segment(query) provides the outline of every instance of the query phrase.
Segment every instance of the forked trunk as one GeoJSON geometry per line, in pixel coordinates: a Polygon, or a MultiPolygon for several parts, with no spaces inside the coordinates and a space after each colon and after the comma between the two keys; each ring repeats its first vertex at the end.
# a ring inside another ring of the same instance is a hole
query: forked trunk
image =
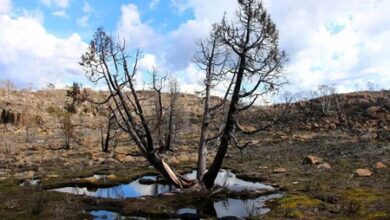
{"type": "Polygon", "coordinates": [[[237,73],[237,81],[236,81],[232,97],[230,104],[225,127],[223,131],[220,143],[218,149],[217,153],[208,171],[204,175],[202,179],[203,184],[210,190],[214,185],[215,180],[221,167],[227,151],[231,135],[235,130],[235,126],[237,110],[237,104],[239,100],[239,95],[243,78],[245,66],[245,56],[240,56],[240,65],[239,69],[237,73]]]}
{"type": "Polygon", "coordinates": [[[187,188],[191,186],[196,182],[189,180],[188,180],[176,172],[165,162],[159,157],[157,153],[154,152],[147,155],[146,156],[147,159],[155,169],[157,169],[168,181],[174,185],[179,188],[187,188]]]}

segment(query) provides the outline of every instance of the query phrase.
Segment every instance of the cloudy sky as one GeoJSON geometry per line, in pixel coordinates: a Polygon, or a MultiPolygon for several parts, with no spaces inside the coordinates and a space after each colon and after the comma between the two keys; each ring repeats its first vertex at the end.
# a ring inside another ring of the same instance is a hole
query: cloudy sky
{"type": "MultiPolygon", "coordinates": [[[[145,71],[155,66],[167,71],[174,72],[179,77],[183,92],[191,92],[196,88],[202,75],[191,61],[195,48],[195,40],[206,36],[212,23],[220,21],[225,11],[230,15],[236,8],[238,0],[118,0],[114,1],[102,0],[0,0],[0,79],[9,79],[22,87],[32,83],[36,89],[53,82],[58,88],[76,81],[88,84],[83,72],[78,64],[80,57],[97,27],[102,26],[109,32],[126,38],[130,49],[141,48],[145,54],[140,68],[145,71]]],[[[390,0],[264,0],[264,4],[279,28],[281,46],[288,54],[289,60],[284,71],[290,84],[285,88],[294,92],[314,89],[320,84],[336,84],[339,92],[346,92],[366,87],[367,82],[373,82],[380,88],[390,88],[390,21],[390,0]]]]}

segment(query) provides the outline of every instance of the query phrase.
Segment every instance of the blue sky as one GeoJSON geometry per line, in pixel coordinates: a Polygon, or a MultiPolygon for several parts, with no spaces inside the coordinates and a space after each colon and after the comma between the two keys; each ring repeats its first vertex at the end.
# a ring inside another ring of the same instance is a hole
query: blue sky
{"type": "MultiPolygon", "coordinates": [[[[230,19],[237,6],[237,0],[119,0],[115,1],[101,0],[0,0],[0,79],[9,79],[22,86],[32,83],[37,89],[53,82],[59,88],[76,81],[88,84],[78,62],[96,28],[102,26],[110,33],[126,38],[131,50],[141,48],[145,54],[141,64],[141,73],[138,77],[139,84],[148,79],[147,71],[157,66],[161,71],[172,72],[178,76],[184,92],[192,92],[198,89],[203,74],[191,60],[196,49],[195,41],[206,36],[212,23],[219,22],[225,11],[230,19]]],[[[284,73],[290,84],[284,89],[294,92],[312,90],[321,84],[335,84],[339,92],[353,91],[357,88],[364,89],[369,81],[376,84],[378,88],[390,88],[389,68],[390,32],[390,0],[330,0],[326,1],[310,0],[264,0],[265,6],[276,23],[280,33],[280,45],[287,53],[289,57],[284,73]]]]}
{"type": "Polygon", "coordinates": [[[77,0],[62,1],[68,3],[54,3],[57,1],[23,0],[13,0],[12,3],[16,15],[23,14],[25,10],[30,11],[37,11],[43,14],[44,18],[43,24],[48,31],[60,37],[66,37],[74,33],[79,33],[83,40],[87,41],[98,27],[102,26],[107,30],[111,32],[115,32],[117,23],[121,16],[121,6],[126,5],[130,3],[136,5],[139,13],[143,20],[147,23],[160,34],[165,34],[178,28],[181,23],[193,18],[193,14],[191,10],[179,11],[179,9],[175,9],[170,0],[166,0],[154,1],[156,5],[153,5],[153,1],[137,0],[132,1],[118,0],[113,1],[101,0],[87,0],[83,1],[77,0]],[[80,24],[79,20],[85,16],[88,16],[88,21],[84,24],[80,24]]]}

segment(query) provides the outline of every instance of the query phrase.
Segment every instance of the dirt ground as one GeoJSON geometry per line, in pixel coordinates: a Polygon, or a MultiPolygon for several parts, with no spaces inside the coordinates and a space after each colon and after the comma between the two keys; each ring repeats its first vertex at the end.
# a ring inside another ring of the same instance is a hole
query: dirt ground
{"type": "MultiPolygon", "coordinates": [[[[325,133],[296,133],[291,136],[266,132],[252,138],[259,142],[241,152],[237,149],[230,148],[223,167],[229,169],[248,179],[260,181],[276,186],[286,195],[281,199],[274,200],[266,204],[273,210],[260,218],[269,219],[390,219],[390,168],[376,169],[374,164],[381,162],[386,165],[390,166],[390,143],[373,140],[365,140],[340,130],[336,130],[325,133]],[[319,168],[315,165],[305,164],[304,160],[307,155],[318,156],[330,165],[330,168],[319,168]],[[369,168],[373,174],[368,177],[359,177],[353,172],[359,168],[369,168]],[[277,173],[275,168],[285,168],[277,173]]],[[[97,174],[113,174],[112,184],[127,182],[145,174],[156,173],[139,154],[136,148],[125,142],[109,153],[102,153],[94,137],[97,135],[92,132],[84,132],[84,136],[72,150],[59,149],[61,139],[54,134],[49,138],[44,134],[36,134],[33,141],[26,142],[23,134],[6,138],[20,141],[8,144],[10,149],[6,152],[3,145],[0,165],[0,219],[88,219],[92,217],[85,211],[102,208],[131,215],[155,217],[169,217],[176,209],[178,205],[202,198],[200,195],[180,196],[174,198],[167,196],[113,201],[48,191],[45,189],[68,184],[75,178],[87,177],[97,174]],[[19,182],[33,177],[41,179],[41,185],[20,187],[19,182]]],[[[181,172],[190,170],[196,166],[196,135],[186,134],[180,139],[185,141],[176,143],[174,151],[163,156],[181,172]]],[[[98,182],[88,184],[100,186],[98,182]]]]}
{"type": "MultiPolygon", "coordinates": [[[[241,140],[251,140],[253,144],[241,151],[230,146],[222,168],[231,170],[242,178],[271,184],[284,194],[284,198],[272,200],[266,204],[272,211],[263,216],[251,218],[277,219],[390,219],[390,104],[386,105],[390,92],[386,92],[349,94],[343,96],[344,110],[332,116],[323,116],[317,112],[308,119],[306,111],[310,103],[295,103],[295,111],[290,120],[288,126],[282,124],[273,130],[248,137],[241,137],[241,140]],[[307,156],[315,156],[322,159],[322,163],[314,165],[304,161],[307,156]],[[358,169],[363,169],[371,175],[360,177],[354,172],[358,169]],[[386,167],[382,168],[377,166],[378,161],[386,167]]],[[[0,97],[0,108],[12,112],[12,117],[5,118],[14,121],[20,125],[16,125],[0,123],[0,219],[91,219],[88,210],[106,209],[127,215],[160,218],[171,217],[178,207],[198,201],[208,200],[207,195],[196,193],[183,195],[150,197],[136,199],[114,200],[100,199],[55,192],[46,190],[58,187],[73,185],[76,178],[88,178],[81,184],[92,187],[97,187],[129,182],[146,174],[158,174],[150,166],[127,136],[123,134],[117,147],[106,153],[102,152],[100,145],[100,130],[101,118],[87,102],[79,107],[79,111],[72,119],[76,125],[74,138],[71,142],[72,149],[64,149],[64,141],[60,123],[48,110],[54,106],[62,106],[66,100],[65,91],[17,92],[9,97],[0,97]],[[88,179],[95,174],[105,174],[111,177],[109,183],[88,179]],[[41,184],[34,186],[18,186],[22,181],[40,178],[41,184]]],[[[161,156],[182,174],[196,168],[198,135],[199,123],[202,115],[199,99],[194,96],[182,94],[180,99],[181,118],[179,131],[172,151],[166,152],[161,156]]],[[[260,118],[264,111],[250,113],[253,122],[260,118]]],[[[209,164],[215,153],[211,153],[208,158],[209,164]]]]}

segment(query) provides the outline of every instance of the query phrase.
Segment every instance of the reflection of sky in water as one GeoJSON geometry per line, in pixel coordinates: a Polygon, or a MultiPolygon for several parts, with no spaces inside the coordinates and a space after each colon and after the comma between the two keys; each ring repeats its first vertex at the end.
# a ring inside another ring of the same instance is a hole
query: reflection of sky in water
{"type": "MultiPolygon", "coordinates": [[[[156,195],[167,192],[172,191],[176,189],[174,186],[166,184],[141,184],[139,179],[138,179],[130,183],[107,188],[98,188],[96,189],[84,187],[66,187],[52,190],[55,191],[67,193],[71,193],[79,195],[85,195],[94,197],[109,198],[118,199],[127,198],[131,198],[150,195],[156,195]]],[[[237,178],[235,174],[225,170],[221,170],[219,173],[215,182],[217,185],[224,186],[228,188],[233,191],[251,190],[262,189],[273,189],[272,187],[264,184],[246,181],[237,178]]],[[[192,179],[196,178],[196,171],[193,171],[183,176],[192,179]]],[[[156,176],[144,176],[140,179],[143,179],[156,180],[156,176]]],[[[93,177],[96,179],[103,179],[104,181],[105,176],[94,175],[93,177]]]]}
{"type": "Polygon", "coordinates": [[[91,211],[90,213],[92,216],[94,220],[111,220],[118,219],[119,215],[117,213],[109,211],[104,210],[100,210],[98,211],[91,211]]]}
{"type": "MultiPolygon", "coordinates": [[[[225,170],[221,170],[218,174],[218,175],[215,182],[216,185],[224,186],[233,191],[252,190],[263,189],[267,189],[271,190],[274,188],[272,187],[264,184],[242,180],[237,178],[235,174],[229,171],[225,170]]],[[[194,179],[196,178],[196,172],[195,170],[190,173],[185,175],[185,176],[189,178],[194,179]]]]}
{"type": "Polygon", "coordinates": [[[38,179],[29,179],[31,180],[26,180],[20,183],[19,186],[35,186],[39,184],[40,182],[40,180],[38,179]]]}
{"type": "Polygon", "coordinates": [[[104,210],[99,210],[97,211],[93,211],[89,212],[94,220],[120,220],[124,219],[141,220],[145,220],[148,218],[140,217],[128,217],[120,216],[118,213],[110,211],[104,210]]]}
{"type": "MultiPolygon", "coordinates": [[[[173,186],[160,184],[147,184],[149,185],[139,183],[139,179],[138,179],[128,184],[123,184],[116,186],[108,188],[99,188],[95,190],[85,187],[66,187],[52,190],[55,191],[67,193],[71,193],[79,195],[85,195],[94,197],[107,198],[119,199],[126,198],[131,198],[149,195],[156,195],[167,192],[173,190],[173,186]]],[[[155,179],[156,177],[147,176],[143,179],[155,179]]]]}
{"type": "MultiPolygon", "coordinates": [[[[247,217],[263,215],[271,211],[269,208],[265,207],[265,201],[272,199],[280,198],[284,195],[280,194],[272,194],[270,195],[264,196],[254,199],[243,200],[230,198],[225,200],[214,202],[212,204],[217,218],[228,217],[247,218],[247,217]]],[[[128,217],[126,218],[114,212],[103,210],[97,211],[91,211],[90,213],[95,220],[101,220],[105,219],[109,220],[122,219],[146,219],[141,217],[128,217]]],[[[203,213],[204,210],[198,210],[195,208],[187,208],[180,208],[176,213],[179,217],[196,219],[200,216],[197,216],[198,212],[199,211],[204,214],[211,214],[209,213],[203,213]]]]}
{"type": "MultiPolygon", "coordinates": [[[[280,198],[284,195],[277,193],[265,196],[261,196],[255,199],[249,199],[245,200],[229,198],[219,201],[211,202],[209,206],[211,206],[212,213],[203,213],[207,211],[189,207],[184,207],[178,210],[176,214],[183,217],[195,217],[200,214],[216,215],[217,218],[232,216],[240,218],[262,215],[270,211],[270,209],[265,206],[265,201],[276,198],[280,198]]],[[[140,179],[138,179],[128,184],[124,184],[106,189],[101,188],[93,190],[93,189],[74,187],[67,187],[54,190],[56,191],[105,198],[132,198],[147,195],[156,195],[174,190],[175,187],[165,184],[140,184],[140,179]]],[[[216,181],[216,185],[225,186],[234,191],[265,189],[273,189],[272,187],[264,184],[242,180],[237,178],[235,174],[225,170],[221,170],[218,175],[216,181]]],[[[89,212],[95,219],[124,219],[126,218],[114,212],[103,210],[89,212]]],[[[196,178],[196,171],[192,171],[184,176],[188,178],[196,178]]],[[[143,176],[142,179],[156,180],[157,176],[143,176]]],[[[143,219],[145,218],[128,217],[126,219],[143,219]]],[[[105,178],[104,176],[94,176],[98,179],[105,178]]]]}
{"type": "Polygon", "coordinates": [[[228,216],[243,217],[241,218],[260,215],[262,215],[267,213],[271,210],[265,206],[265,201],[269,200],[283,197],[283,194],[272,194],[267,196],[262,196],[258,198],[245,200],[235,199],[230,198],[222,201],[214,202],[214,208],[217,214],[218,219],[219,218],[228,216]]]}

